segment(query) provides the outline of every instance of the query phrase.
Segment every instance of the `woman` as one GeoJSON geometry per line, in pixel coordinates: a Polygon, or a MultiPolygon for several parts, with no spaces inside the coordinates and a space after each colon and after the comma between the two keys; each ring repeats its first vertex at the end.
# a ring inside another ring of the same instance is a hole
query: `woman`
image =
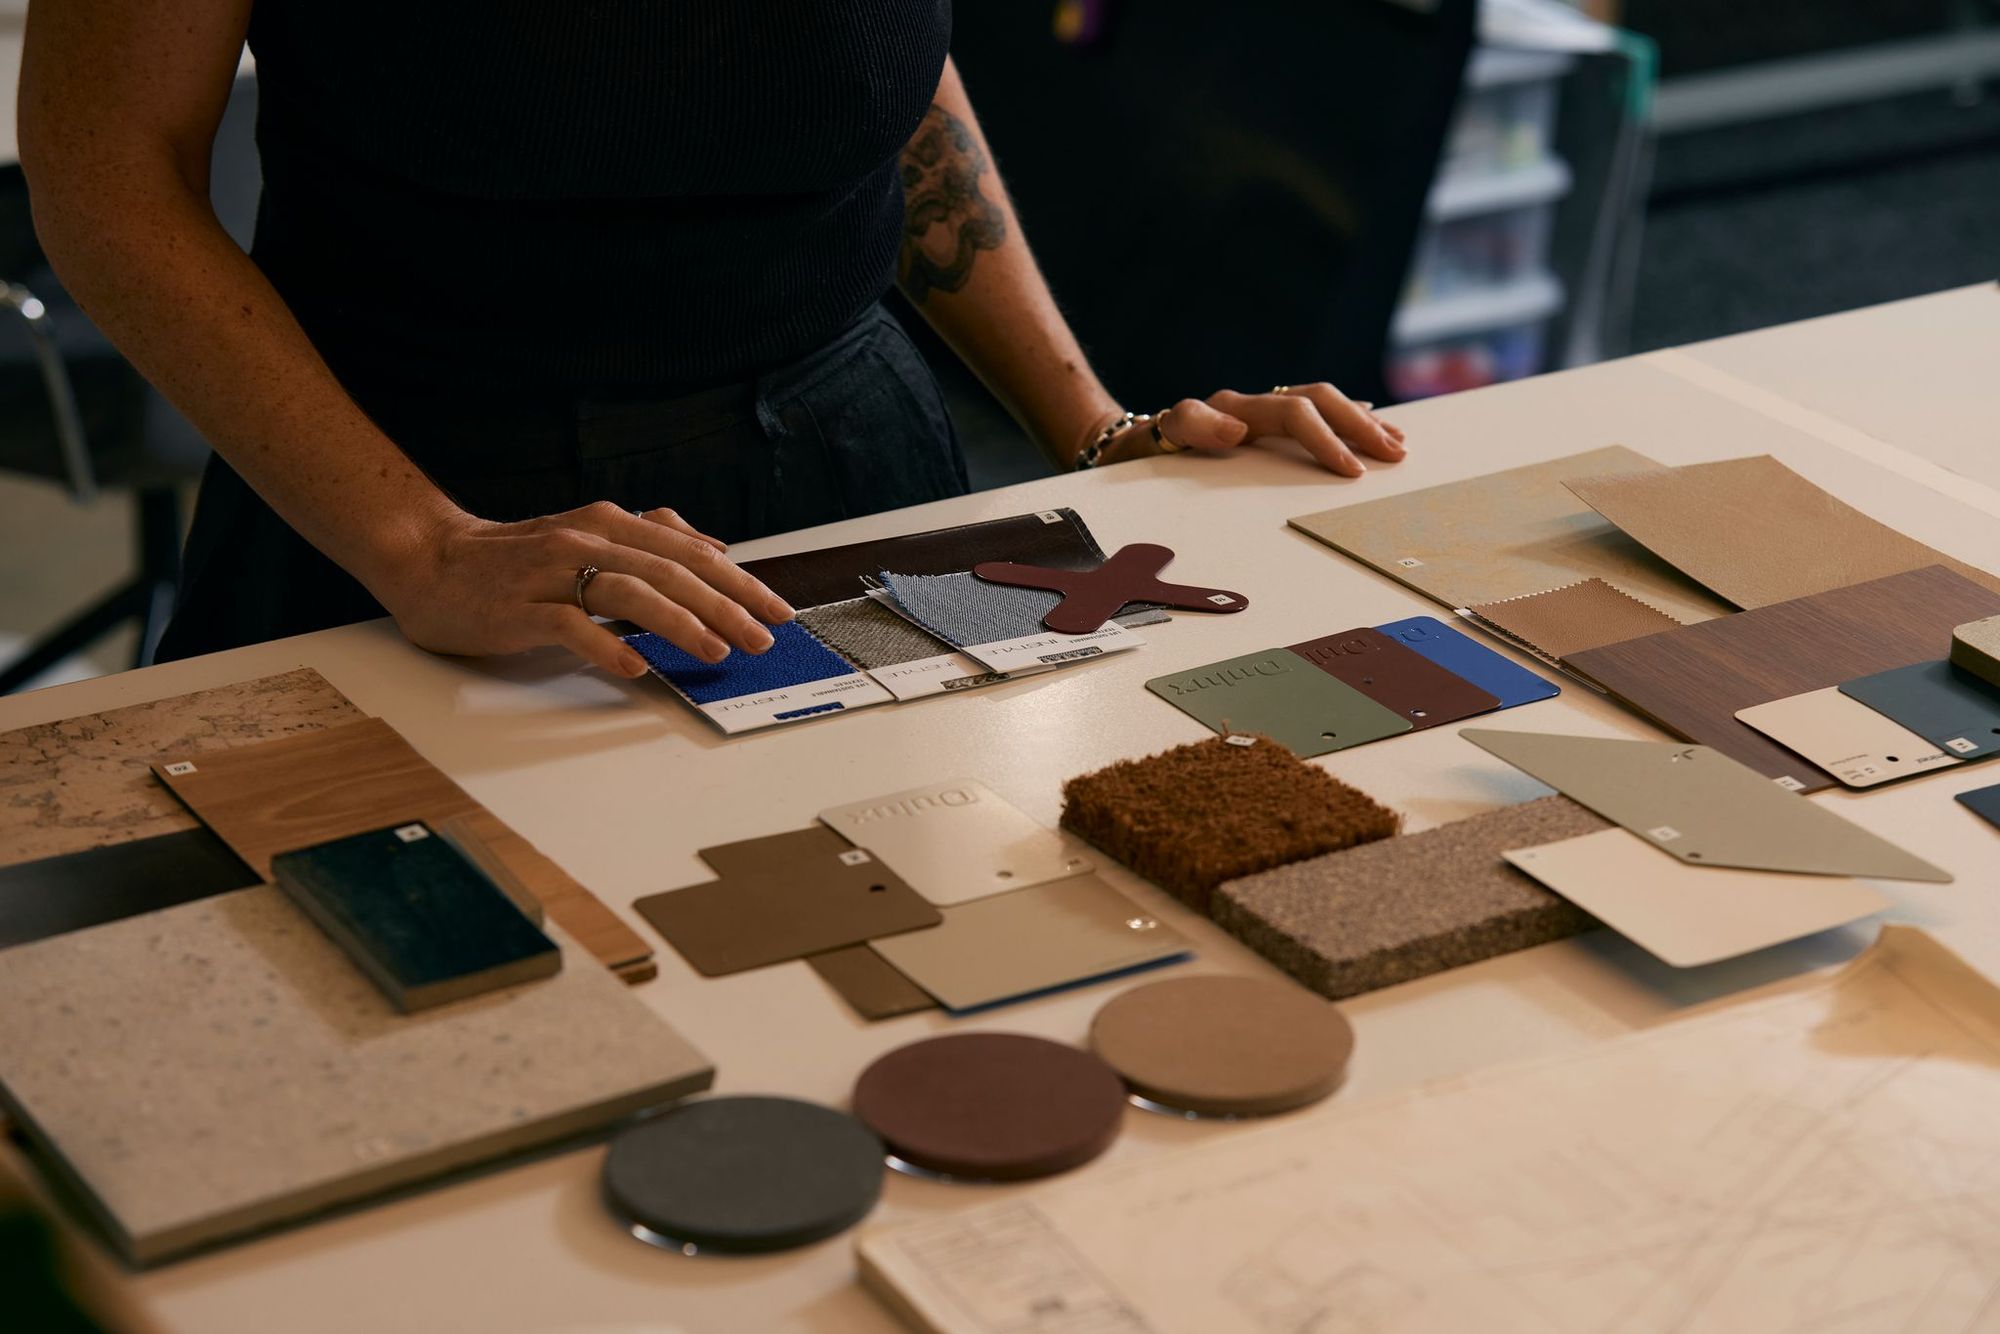
{"type": "Polygon", "coordinates": [[[1059,466],[1091,466],[1178,448],[1224,451],[1257,437],[1288,436],[1343,476],[1403,453],[1401,434],[1326,384],[1185,399],[1155,419],[1130,415],[1094,376],[1035,267],[949,58],[947,0],[855,0],[851,3],[476,0],[43,0],[28,23],[19,133],[40,235],[65,284],[121,349],[216,446],[188,542],[188,579],[162,653],[181,656],[389,613],[412,642],[438,652],[493,655],[558,643],[607,671],[637,677],[644,663],[592,616],[626,618],[706,660],[765,648],[790,608],[721,555],[731,540],[963,493],[968,483],[935,381],[878,301],[894,280],[1059,466]],[[246,36],[258,63],[264,193],[252,255],[234,247],[207,205],[209,147],[246,36]]]}

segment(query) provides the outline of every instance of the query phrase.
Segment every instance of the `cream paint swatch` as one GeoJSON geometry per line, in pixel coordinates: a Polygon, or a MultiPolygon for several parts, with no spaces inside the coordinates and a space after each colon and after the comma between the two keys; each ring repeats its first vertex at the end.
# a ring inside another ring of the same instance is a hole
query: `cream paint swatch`
{"type": "Polygon", "coordinates": [[[1685,624],[1724,614],[1731,609],[1579,501],[1563,484],[1572,479],[1607,474],[1656,474],[1666,471],[1649,458],[1617,445],[1581,454],[1292,518],[1294,527],[1452,609],[1538,592],[1599,576],[1685,624]]]}
{"type": "Polygon", "coordinates": [[[1691,865],[1666,854],[1624,829],[1609,829],[1543,846],[1502,853],[1507,861],[1664,961],[1679,967],[1696,966],[1755,951],[1871,916],[1889,906],[1888,898],[1850,878],[1691,865]]]}
{"type": "Polygon", "coordinates": [[[2000,591],[2000,578],[1954,559],[1852,508],[1767,455],[1634,473],[1577,477],[1567,482],[1570,491],[1647,548],[1718,595],[1743,608],[1755,608],[1940,564],[1992,591],[2000,591]]]}
{"type": "Polygon", "coordinates": [[[582,948],[553,923],[547,929],[563,951],[566,965],[554,976],[411,1015],[400,1014],[375,985],[275,887],[260,886],[14,948],[0,971],[0,1089],[21,1123],[73,1180],[126,1256],[142,1265],[518,1151],[551,1144],[707,1087],[714,1073],[705,1059],[605,970],[578,965],[582,948]]]}
{"type": "Polygon", "coordinates": [[[1962,761],[1926,739],[1842,693],[1839,687],[1828,687],[1736,711],[1736,718],[1835,776],[1846,787],[1863,789],[1957,765],[1962,761]]]}
{"type": "Polygon", "coordinates": [[[933,904],[947,905],[1078,875],[1092,868],[1081,844],[1060,832],[1042,827],[976,779],[960,778],[823,810],[818,819],[855,845],[869,850],[933,904]]]}
{"type": "Polygon", "coordinates": [[[952,1011],[972,1010],[1178,958],[1190,948],[1185,937],[1091,874],[980,899],[943,909],[943,924],[872,941],[869,947],[952,1011]]]}

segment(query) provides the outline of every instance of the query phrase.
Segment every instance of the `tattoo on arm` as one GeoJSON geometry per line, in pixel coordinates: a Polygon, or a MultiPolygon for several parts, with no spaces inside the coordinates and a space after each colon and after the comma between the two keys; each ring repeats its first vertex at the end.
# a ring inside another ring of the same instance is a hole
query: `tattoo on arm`
{"type": "Polygon", "coordinates": [[[999,207],[982,193],[981,180],[991,165],[968,126],[945,108],[933,103],[915,135],[902,152],[900,166],[905,202],[905,229],[899,260],[899,284],[913,304],[922,305],[934,289],[955,293],[966,285],[978,251],[997,249],[1006,238],[1005,218],[999,207]]]}

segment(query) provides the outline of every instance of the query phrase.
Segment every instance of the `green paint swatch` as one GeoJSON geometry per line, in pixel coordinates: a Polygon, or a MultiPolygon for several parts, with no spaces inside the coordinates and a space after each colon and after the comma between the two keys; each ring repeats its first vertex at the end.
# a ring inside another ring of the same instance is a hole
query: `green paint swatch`
{"type": "Polygon", "coordinates": [[[1147,681],[1147,689],[1219,733],[1263,733],[1305,759],[1413,730],[1413,724],[1284,648],[1274,648],[1147,681]]]}

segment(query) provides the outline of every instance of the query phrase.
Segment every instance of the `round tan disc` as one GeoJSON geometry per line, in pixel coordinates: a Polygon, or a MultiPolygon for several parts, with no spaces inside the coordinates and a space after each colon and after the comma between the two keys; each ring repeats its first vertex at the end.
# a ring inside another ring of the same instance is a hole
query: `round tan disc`
{"type": "Polygon", "coordinates": [[[1200,975],[1163,980],[1129,990],[1102,1006],[1092,1025],[1091,1046],[1140,1097],[1168,1107],[1207,1115],[1262,1115],[1286,1111],[1326,1098],[1340,1083],[1354,1044],[1352,1029],[1335,1006],[1292,984],[1247,977],[1200,975]]]}

